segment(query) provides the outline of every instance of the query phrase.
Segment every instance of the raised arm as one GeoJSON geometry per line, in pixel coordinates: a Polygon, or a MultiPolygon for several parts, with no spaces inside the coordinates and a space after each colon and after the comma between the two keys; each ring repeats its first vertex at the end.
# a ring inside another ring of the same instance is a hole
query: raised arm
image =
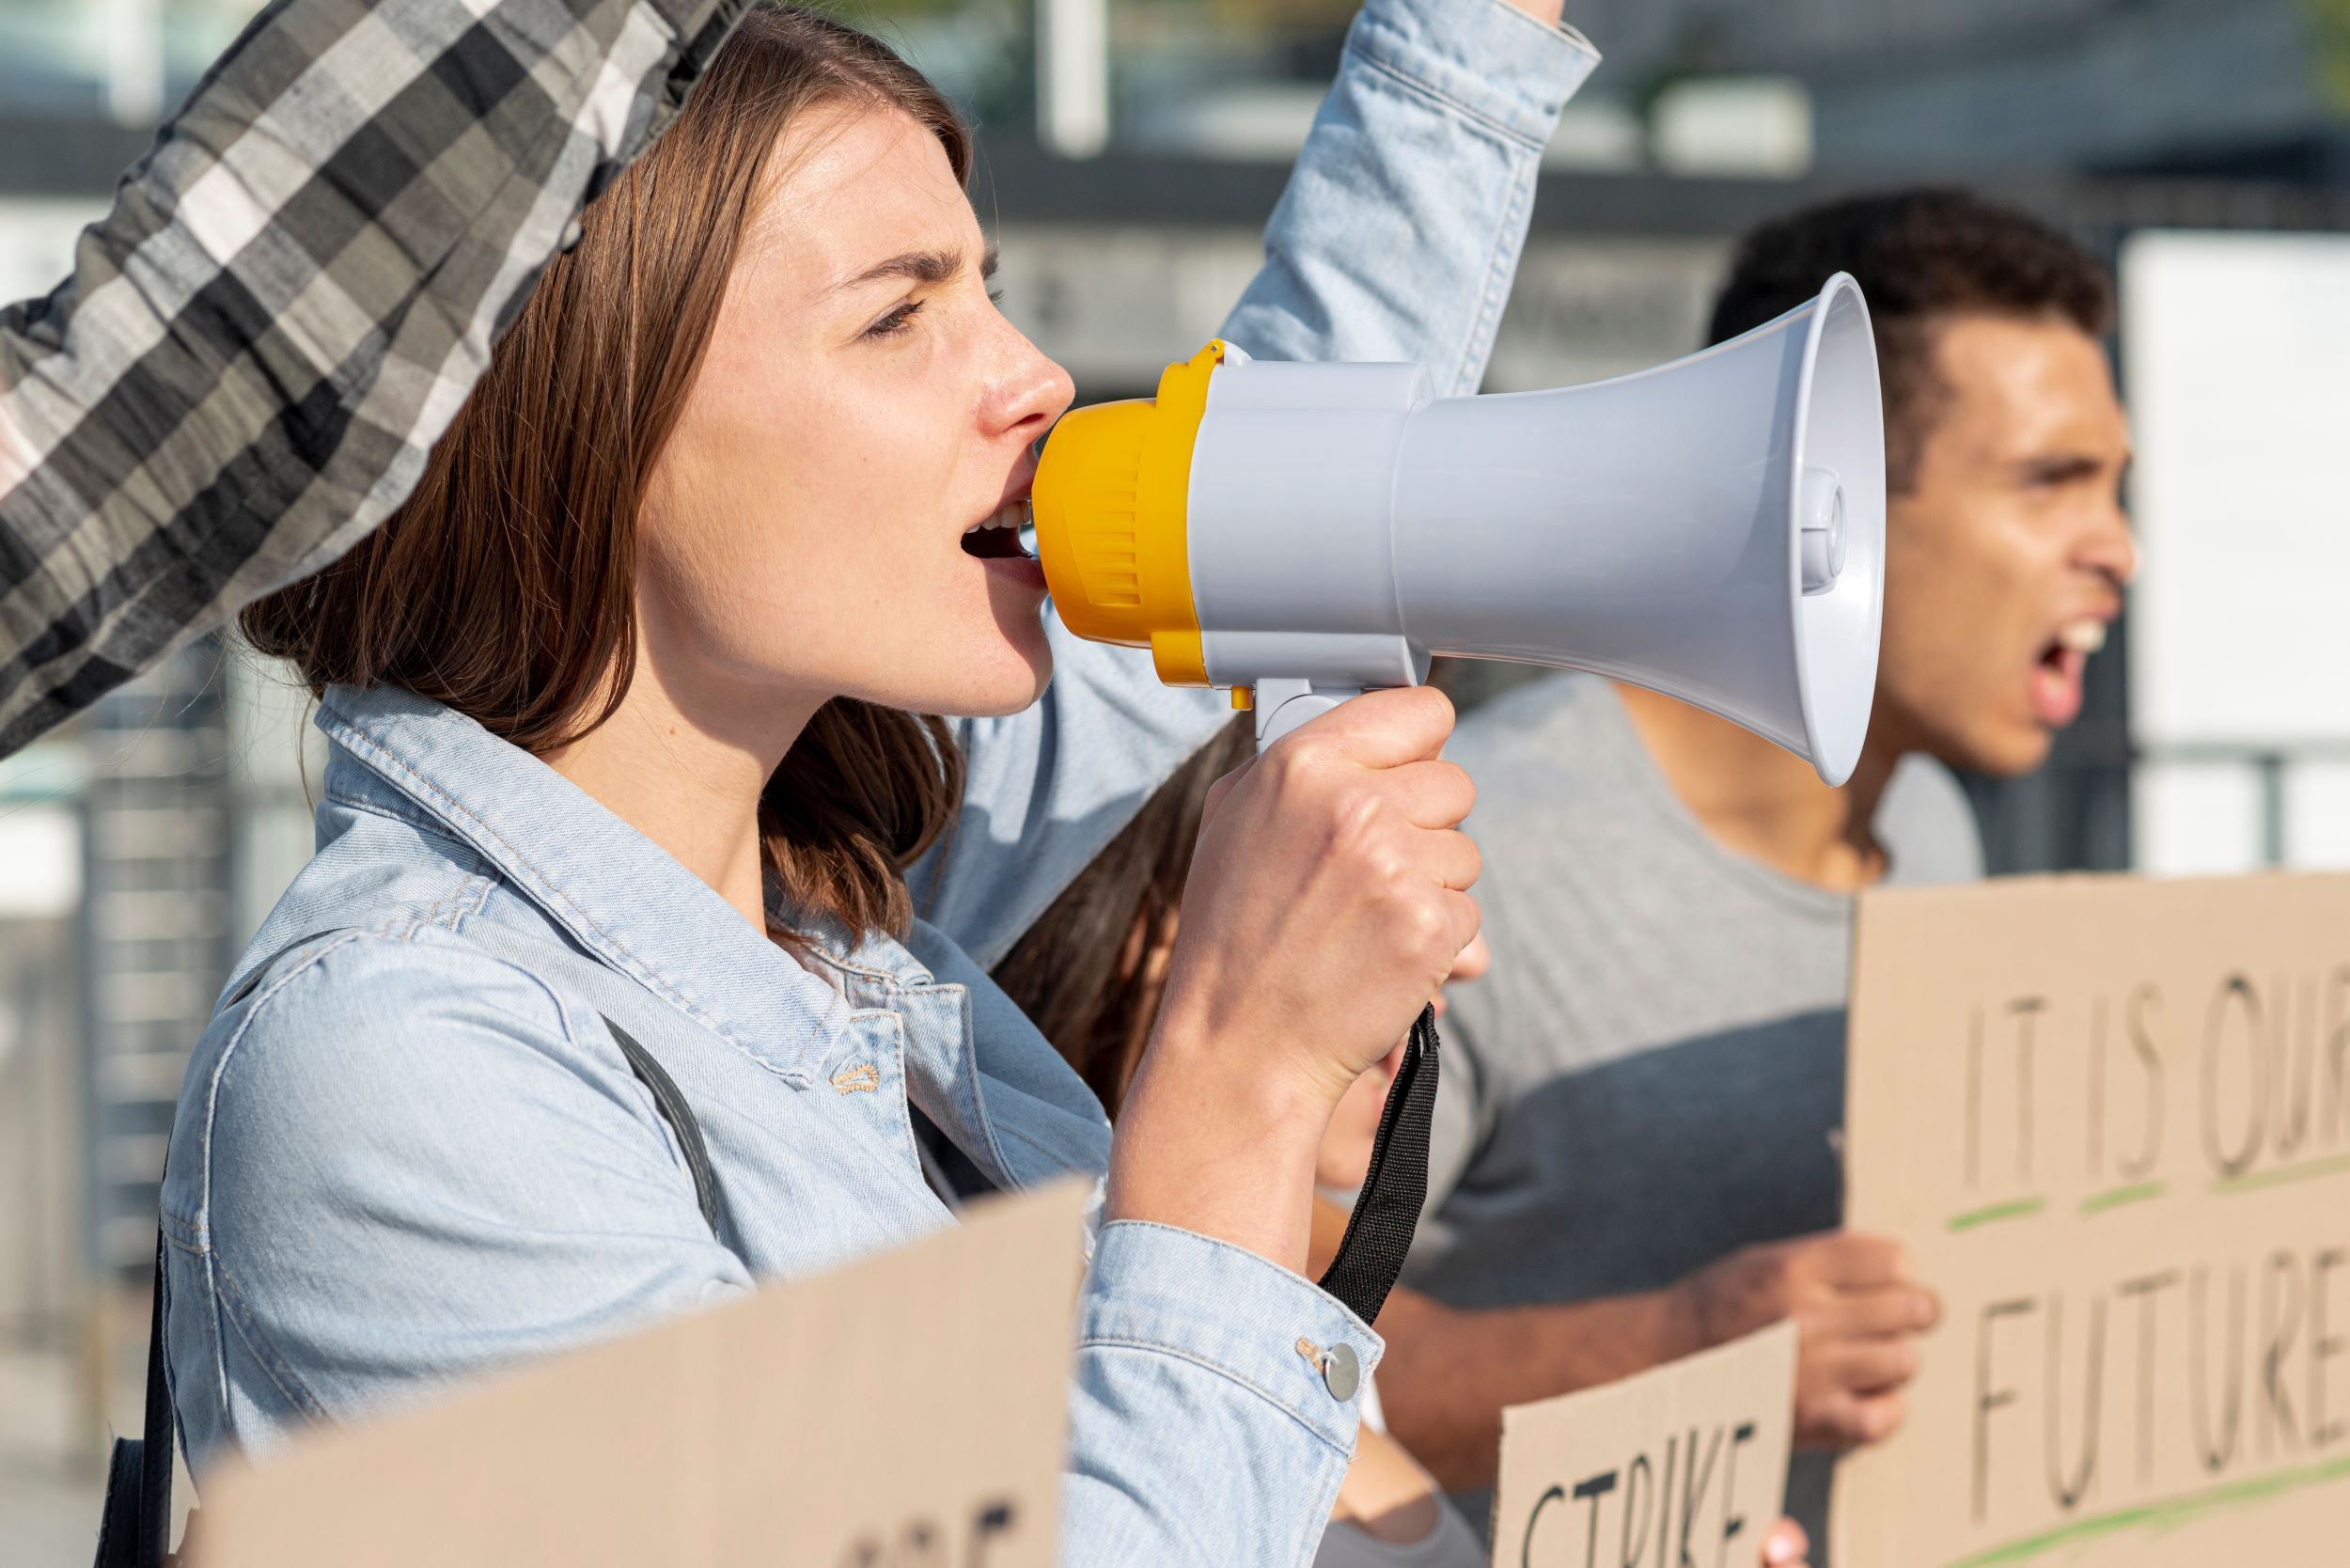
{"type": "MultiPolygon", "coordinates": [[[[1560,110],[1598,60],[1582,36],[1559,24],[1560,0],[1370,0],[1350,31],[1340,67],[1266,234],[1266,263],[1225,323],[1223,335],[1256,356],[1279,359],[1417,360],[1431,366],[1442,395],[1472,391],[1480,380],[1527,231],[1539,161],[1560,110]]],[[[1162,687],[1146,655],[1082,642],[1049,621],[1057,674],[1043,700],[1022,714],[958,725],[969,765],[965,814],[948,848],[917,870],[915,889],[924,914],[987,964],[995,962],[1151,794],[1230,713],[1218,694],[1162,687]]],[[[1167,344],[1170,359],[1198,346],[1167,344]]]]}
{"type": "Polygon", "coordinates": [[[559,1],[279,0],[231,48],[119,187],[112,212],[80,237],[73,272],[50,296],[0,310],[0,756],[15,749],[243,604],[331,560],[383,519],[417,481],[426,453],[482,371],[494,339],[558,247],[574,214],[659,133],[749,0],[650,0],[589,7],[559,1]]]}

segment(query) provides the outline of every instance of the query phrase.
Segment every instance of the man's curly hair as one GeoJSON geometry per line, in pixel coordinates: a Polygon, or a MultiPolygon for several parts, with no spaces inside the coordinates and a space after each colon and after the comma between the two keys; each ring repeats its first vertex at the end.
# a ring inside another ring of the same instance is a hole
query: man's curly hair
{"type": "Polygon", "coordinates": [[[1810,300],[1829,275],[1841,270],[1856,277],[1867,298],[1878,349],[1885,400],[1888,487],[1897,494],[1909,490],[1923,446],[1950,391],[1936,373],[1934,355],[1936,331],[1952,318],[1979,314],[2025,319],[2056,318],[2101,338],[2111,326],[2114,290],[2106,268],[2081,245],[2031,218],[1955,189],[1911,189],[1835,201],[1765,223],[1744,237],[1714,309],[1708,342],[1723,342],[1810,300]]]}

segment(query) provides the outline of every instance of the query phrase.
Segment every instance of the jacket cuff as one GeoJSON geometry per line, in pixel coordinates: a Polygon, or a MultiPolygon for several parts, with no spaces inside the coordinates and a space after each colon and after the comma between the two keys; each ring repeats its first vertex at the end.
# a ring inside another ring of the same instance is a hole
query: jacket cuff
{"type": "Polygon", "coordinates": [[[1302,1278],[1246,1249],[1172,1227],[1130,1219],[1103,1226],[1078,1313],[1079,1347],[1115,1346],[1174,1356],[1237,1383],[1288,1414],[1342,1454],[1354,1450],[1362,1388],[1384,1351],[1384,1341],[1340,1303],[1302,1278]],[[1351,1379],[1324,1377],[1324,1358],[1342,1346],[1360,1372],[1351,1379]]]}
{"type": "Polygon", "coordinates": [[[1600,61],[1598,51],[1574,27],[1545,24],[1500,0],[1369,0],[1349,31],[1346,48],[1363,60],[1451,109],[1538,149],[1547,144],[1563,106],[1600,61]]]}

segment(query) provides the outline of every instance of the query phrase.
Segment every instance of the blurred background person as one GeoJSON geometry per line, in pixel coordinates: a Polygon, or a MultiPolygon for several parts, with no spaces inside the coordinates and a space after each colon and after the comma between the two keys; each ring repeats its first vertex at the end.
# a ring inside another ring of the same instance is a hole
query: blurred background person
{"type": "MultiPolygon", "coordinates": [[[[1471,713],[1449,751],[1480,786],[1470,831],[1483,849],[1492,980],[1456,996],[1431,1163],[1430,1206],[1406,1278],[1448,1309],[1556,1304],[1533,1355],[1496,1355],[1482,1317],[1427,1309],[1389,1314],[1388,1405],[1397,1432],[1456,1485],[1490,1484],[1502,1406],[1584,1387],[1794,1317],[1803,1329],[1795,1415],[1799,1445],[1836,1450],[1889,1435],[1936,1304],[1888,1240],[1841,1232],[1841,1130],[1853,892],[1870,884],[1946,881],[1980,874],[1974,820],[1946,767],[2001,776],[2034,769],[2081,707],[2085,664],[2117,616],[2137,558],[2119,494],[2131,446],[2102,344],[2112,305],[2106,270],[2080,246],[2025,216],[1954,192],[1917,191],[1840,201],[1763,225],[1742,243],[1714,313],[1710,341],[1723,342],[1805,303],[1833,273],[1852,273],[1869,299],[1884,385],[1888,498],[1883,647],[1869,736],[1850,782],[1829,788],[1807,762],[1723,719],[1654,693],[1573,672],[1543,676],[1471,713]]],[[[1791,1511],[1824,1540],[1828,1459],[1801,1454],[1791,1477],[1791,1511]]]]}
{"type": "MultiPolygon", "coordinates": [[[[1734,238],[1762,219],[1861,188],[1959,180],[2052,224],[2116,270],[2123,384],[2140,447],[2130,507],[2154,570],[2083,674],[2081,717],[2053,736],[2047,763],[2013,779],[1962,774],[1990,873],[2058,870],[2203,871],[2350,866],[2350,623],[2334,603],[2350,566],[2332,456],[2350,407],[2350,16],[2336,0],[2146,5],[2127,0],[1577,0],[1575,19],[1608,62],[1563,115],[1533,197],[1533,232],[1502,313],[1488,391],[1563,385],[1663,363],[1700,341],[1734,238]]],[[[208,639],[0,768],[0,1562],[70,1560],[86,1553],[105,1432],[135,1424],[162,1136],[185,1062],[233,959],[312,847],[309,794],[324,765],[298,699],[271,667],[208,639]]],[[[861,0],[843,14],[887,36],[986,127],[974,198],[1001,249],[1006,314],[1077,379],[1081,401],[1148,393],[1165,363],[1197,350],[1261,261],[1261,237],[1337,56],[1355,0],[861,0]]],[[[66,273],[79,228],[105,211],[118,177],[260,0],[0,0],[0,300],[38,295],[66,273]]],[[[1484,1327],[1506,1353],[1512,1316],[1500,1311],[1484,1327]]],[[[1475,696],[1520,673],[1480,667],[1475,696]]]]}

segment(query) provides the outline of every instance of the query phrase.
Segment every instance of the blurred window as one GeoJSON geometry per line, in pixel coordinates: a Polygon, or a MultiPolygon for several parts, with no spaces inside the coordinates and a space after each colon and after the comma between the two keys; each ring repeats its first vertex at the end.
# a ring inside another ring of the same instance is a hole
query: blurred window
{"type": "Polygon", "coordinates": [[[133,124],[152,123],[183,95],[260,7],[259,0],[0,0],[0,111],[13,116],[105,117],[133,124]]]}

